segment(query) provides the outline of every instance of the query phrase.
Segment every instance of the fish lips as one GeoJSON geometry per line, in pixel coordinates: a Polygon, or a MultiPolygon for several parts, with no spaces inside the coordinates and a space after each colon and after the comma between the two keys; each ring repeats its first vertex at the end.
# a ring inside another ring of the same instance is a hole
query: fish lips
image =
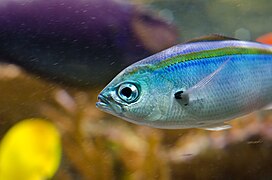
{"type": "Polygon", "coordinates": [[[101,110],[114,115],[121,115],[123,110],[123,108],[118,104],[111,101],[113,101],[112,97],[108,97],[101,94],[99,94],[98,97],[98,102],[96,103],[96,107],[101,110]]]}

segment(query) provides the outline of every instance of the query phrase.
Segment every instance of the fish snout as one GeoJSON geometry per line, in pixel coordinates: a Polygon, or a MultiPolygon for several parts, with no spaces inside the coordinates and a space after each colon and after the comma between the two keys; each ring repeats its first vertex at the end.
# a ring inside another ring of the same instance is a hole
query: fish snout
{"type": "Polygon", "coordinates": [[[98,102],[96,102],[96,107],[102,110],[104,110],[104,109],[109,107],[109,101],[107,99],[107,97],[106,97],[101,94],[99,94],[98,97],[98,102]]]}
{"type": "Polygon", "coordinates": [[[108,113],[116,115],[116,114],[119,115],[122,113],[123,108],[115,101],[114,100],[110,95],[105,95],[101,93],[98,96],[98,102],[96,102],[96,107],[99,109],[108,113]]]}

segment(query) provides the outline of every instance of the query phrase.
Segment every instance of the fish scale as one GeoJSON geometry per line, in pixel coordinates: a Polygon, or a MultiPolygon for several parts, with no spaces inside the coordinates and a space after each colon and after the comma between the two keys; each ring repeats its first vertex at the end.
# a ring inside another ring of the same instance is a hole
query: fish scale
{"type": "MultiPolygon", "coordinates": [[[[179,128],[193,128],[224,129],[224,122],[250,113],[261,109],[272,102],[272,46],[259,43],[235,40],[230,38],[215,35],[207,39],[202,38],[178,45],[163,51],[136,63],[125,69],[109,83],[101,93],[99,97],[113,99],[113,101],[107,101],[106,107],[109,112],[128,121],[138,124],[147,125],[154,127],[174,129],[179,128]],[[117,99],[109,98],[110,94],[116,93],[121,84],[125,84],[135,85],[139,95],[135,101],[129,102],[122,101],[122,94],[116,94],[117,99]],[[125,110],[121,113],[117,113],[113,110],[119,106],[125,110]],[[114,92],[109,92],[110,87],[116,90],[114,92]],[[179,93],[178,99],[174,94],[179,93]]],[[[101,101],[97,103],[97,107],[104,110],[101,105],[101,101]]]]}

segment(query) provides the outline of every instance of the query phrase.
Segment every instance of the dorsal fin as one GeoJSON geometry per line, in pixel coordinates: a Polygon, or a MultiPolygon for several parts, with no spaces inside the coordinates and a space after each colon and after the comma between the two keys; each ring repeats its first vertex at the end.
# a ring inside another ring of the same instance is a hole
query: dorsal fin
{"type": "Polygon", "coordinates": [[[238,39],[230,37],[225,36],[218,34],[213,34],[211,35],[203,36],[196,38],[190,40],[185,42],[186,43],[198,42],[207,41],[214,41],[229,40],[238,40],[238,39]]]}

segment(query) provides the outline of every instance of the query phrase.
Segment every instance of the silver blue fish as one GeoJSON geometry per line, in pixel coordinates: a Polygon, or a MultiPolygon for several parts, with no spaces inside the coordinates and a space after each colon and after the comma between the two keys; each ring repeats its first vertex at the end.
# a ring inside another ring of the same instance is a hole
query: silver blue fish
{"type": "Polygon", "coordinates": [[[98,97],[99,101],[96,105],[100,109],[131,122],[138,124],[167,129],[190,128],[202,128],[212,130],[228,129],[230,126],[224,123],[230,120],[264,108],[272,102],[272,46],[254,42],[242,41],[235,39],[217,35],[195,39],[186,43],[175,46],[142,60],[126,68],[111,81],[102,91],[98,97]]]}

